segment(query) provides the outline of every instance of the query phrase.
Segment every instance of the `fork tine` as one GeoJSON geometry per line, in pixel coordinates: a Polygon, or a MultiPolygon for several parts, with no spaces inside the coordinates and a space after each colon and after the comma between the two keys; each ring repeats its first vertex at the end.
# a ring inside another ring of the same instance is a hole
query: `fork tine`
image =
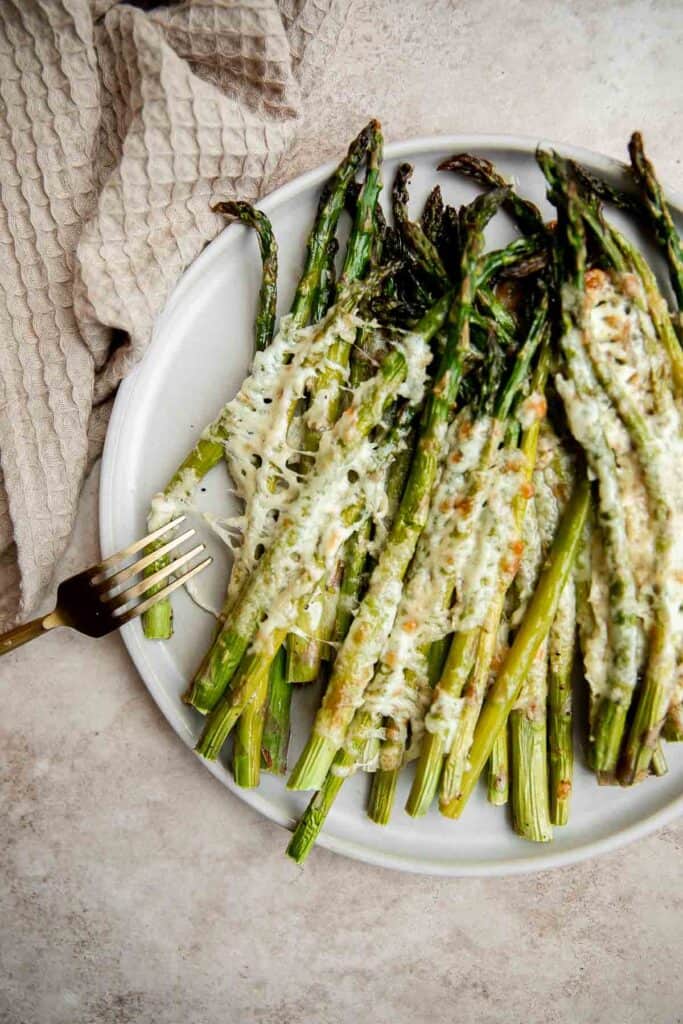
{"type": "Polygon", "coordinates": [[[117,626],[124,624],[145,612],[161,599],[166,597],[176,590],[209,565],[214,560],[210,557],[207,558],[173,581],[157,593],[139,603],[125,613],[118,615],[115,610],[114,616],[117,626]]]}
{"type": "Polygon", "coordinates": [[[115,565],[139,551],[178,526],[186,519],[186,515],[180,515],[161,527],[136,541],[93,566],[90,572],[90,577],[95,577],[115,565]]]}
{"type": "Polygon", "coordinates": [[[148,590],[172,575],[180,568],[205,549],[203,542],[177,558],[113,598],[101,597],[102,602],[112,611],[125,605],[134,598],[146,593],[148,590]]]}
{"type": "Polygon", "coordinates": [[[101,593],[106,593],[118,586],[130,577],[139,573],[151,564],[164,556],[190,538],[195,535],[195,530],[192,527],[148,554],[112,575],[107,577],[100,581],[98,575],[90,581],[101,593]]]}

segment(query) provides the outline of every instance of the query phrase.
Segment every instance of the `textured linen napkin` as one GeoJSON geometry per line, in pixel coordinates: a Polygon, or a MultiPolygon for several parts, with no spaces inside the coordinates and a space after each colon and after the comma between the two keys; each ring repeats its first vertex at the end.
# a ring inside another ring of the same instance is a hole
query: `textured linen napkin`
{"type": "Polygon", "coordinates": [[[159,7],[142,1],[133,6],[109,0],[0,0],[0,628],[32,608],[49,582],[71,531],[84,473],[101,449],[112,392],[146,349],[155,318],[179,275],[224,224],[208,208],[213,195],[256,199],[277,167],[296,132],[303,94],[338,36],[349,0],[201,0],[159,7]]]}

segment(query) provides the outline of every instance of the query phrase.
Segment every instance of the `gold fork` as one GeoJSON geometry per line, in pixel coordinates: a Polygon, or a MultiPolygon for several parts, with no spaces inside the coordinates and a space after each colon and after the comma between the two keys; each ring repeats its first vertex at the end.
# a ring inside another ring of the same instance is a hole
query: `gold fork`
{"type": "Polygon", "coordinates": [[[56,627],[67,626],[91,637],[99,638],[120,627],[181,586],[209,565],[212,560],[209,556],[177,577],[177,572],[206,548],[202,542],[183,554],[179,552],[167,560],[167,556],[196,533],[192,528],[161,544],[135,561],[122,565],[133,555],[169,534],[184,521],[185,516],[179,516],[160,528],[90,568],[62,582],[58,589],[56,607],[52,612],[21,625],[0,636],[0,656],[56,627]],[[121,589],[122,585],[161,559],[167,563],[126,589],[121,589]]]}

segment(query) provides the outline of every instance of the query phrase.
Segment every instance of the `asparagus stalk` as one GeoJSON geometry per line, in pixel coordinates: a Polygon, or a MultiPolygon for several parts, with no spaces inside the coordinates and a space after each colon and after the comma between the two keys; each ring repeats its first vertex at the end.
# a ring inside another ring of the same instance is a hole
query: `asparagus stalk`
{"type": "MultiPolygon", "coordinates": [[[[571,771],[572,754],[570,677],[575,628],[575,613],[573,579],[564,588],[556,616],[551,628],[553,684],[549,690],[549,643],[540,649],[511,716],[511,734],[514,738],[513,752],[519,753],[525,744],[534,757],[512,759],[512,813],[516,831],[530,841],[545,841],[551,837],[552,810],[556,804],[558,791],[566,811],[572,778],[571,771]],[[546,746],[550,747],[549,772],[544,751],[546,746]],[[550,735],[547,727],[550,715],[550,735]]],[[[518,578],[518,590],[521,613],[526,609],[527,595],[532,591],[558,524],[563,504],[571,489],[571,476],[556,438],[549,434],[551,461],[538,469],[535,475],[535,495],[525,517],[528,538],[518,578]]]]}
{"type": "MultiPolygon", "coordinates": [[[[515,571],[514,564],[511,571],[502,575],[482,629],[457,637],[450,656],[440,683],[454,698],[465,692],[464,703],[451,747],[444,765],[440,801],[442,807],[447,806],[460,789],[467,765],[476,725],[489,681],[489,676],[498,640],[508,588],[515,571]],[[460,651],[466,651],[470,657],[460,657],[460,651]]],[[[443,753],[429,736],[429,752],[423,754],[425,766],[418,785],[416,779],[415,794],[411,794],[411,808],[423,814],[432,800],[440,774],[439,756],[443,753]]],[[[528,484],[535,465],[541,420],[538,416],[524,431],[520,448],[524,456],[528,484]]],[[[532,391],[536,396],[544,394],[551,361],[549,341],[546,335],[532,382],[532,391]]],[[[529,485],[517,495],[514,502],[515,532],[521,549],[519,538],[532,489],[529,485]]],[[[507,772],[504,773],[504,784],[500,788],[502,800],[507,784],[507,772]]],[[[539,322],[538,314],[530,336],[539,322]]],[[[507,752],[507,737],[503,757],[507,752]]]]}
{"type": "Polygon", "coordinates": [[[212,712],[208,715],[205,726],[194,750],[207,760],[216,760],[225,742],[252,699],[257,698],[267,686],[271,666],[287,634],[285,629],[275,628],[259,645],[259,650],[247,654],[240,661],[239,670],[228,695],[215,705],[212,712]]]}
{"type": "Polygon", "coordinates": [[[466,153],[460,153],[445,159],[438,165],[437,170],[461,173],[491,188],[509,187],[510,191],[505,206],[517,222],[522,231],[534,235],[544,228],[543,218],[538,208],[530,201],[521,197],[511,188],[511,184],[500,174],[489,160],[466,153]]]}
{"type": "MultiPolygon", "coordinates": [[[[262,351],[270,344],[275,330],[277,295],[277,248],[270,223],[266,216],[247,203],[236,201],[219,202],[212,207],[213,211],[238,220],[256,230],[263,264],[263,269],[255,322],[255,351],[262,351]]],[[[245,710],[239,725],[233,759],[233,770],[236,784],[249,789],[258,786],[260,770],[260,746],[268,697],[268,679],[245,710]]]]}
{"type": "Polygon", "coordinates": [[[424,767],[421,773],[419,786],[415,785],[415,793],[411,792],[409,804],[406,809],[415,816],[426,813],[441,778],[440,803],[446,803],[458,792],[467,764],[468,755],[474,731],[486,690],[497,639],[497,632],[509,580],[506,575],[488,612],[483,628],[473,631],[472,643],[474,650],[471,673],[465,683],[461,682],[463,673],[444,674],[439,682],[440,691],[455,697],[462,694],[462,708],[450,749],[432,739],[433,733],[429,733],[424,748],[424,767]]]}
{"type": "MultiPolygon", "coordinates": [[[[588,334],[588,350],[597,378],[614,405],[629,434],[640,463],[654,520],[656,544],[656,562],[653,608],[654,618],[645,678],[624,750],[620,775],[623,782],[630,783],[645,776],[675,689],[677,634],[675,623],[679,601],[676,579],[676,501],[668,479],[667,443],[661,439],[661,417],[665,420],[668,429],[680,434],[680,423],[676,407],[660,364],[659,347],[648,322],[641,318],[646,358],[649,362],[650,394],[643,398],[643,382],[636,378],[637,384],[619,377],[617,363],[605,349],[588,334]],[[655,422],[647,408],[653,399],[655,422]]],[[[628,268],[625,258],[631,263],[643,286],[645,298],[635,297],[636,304],[645,311],[659,309],[652,292],[657,288],[648,277],[641,272],[644,261],[637,256],[632,246],[598,219],[588,202],[579,208],[614,267],[623,274],[628,268]]],[[[659,335],[667,349],[667,337],[659,320],[659,335]]],[[[628,281],[628,300],[633,298],[633,284],[628,281]]],[[[658,318],[653,315],[652,322],[657,331],[658,318]]],[[[675,382],[675,363],[671,363],[675,382]]],[[[622,737],[613,736],[614,744],[622,737]]],[[[627,694],[623,703],[629,706],[627,694]]]]}
{"type": "MultiPolygon", "coordinates": [[[[457,396],[469,342],[469,319],[476,289],[475,270],[483,245],[483,229],[507,194],[503,189],[478,198],[464,213],[466,240],[461,262],[460,287],[449,311],[446,343],[434,385],[426,403],[420,438],[397,518],[370,581],[368,590],[336,659],[332,676],[310,738],[289,780],[289,787],[295,789],[320,788],[373,673],[374,667],[391,628],[400,596],[400,586],[426,519],[432,487],[440,464],[442,440],[457,396]]],[[[436,304],[440,316],[433,319],[429,338],[438,330],[447,299],[436,304]]]]}
{"type": "MultiPolygon", "coordinates": [[[[344,547],[343,573],[333,607],[330,601],[330,611],[334,611],[334,619],[325,635],[330,637],[328,661],[334,660],[333,654],[343,642],[357,607],[365,576],[365,567],[371,543],[377,543],[377,533],[372,539],[373,523],[368,519],[361,523],[344,547]]],[[[385,484],[386,508],[382,529],[388,532],[395,518],[408,474],[414,450],[416,431],[415,426],[416,410],[407,404],[400,412],[392,429],[396,437],[396,444],[388,465],[385,484]]],[[[338,572],[343,572],[340,563],[338,572]]]]}
{"type": "Polygon", "coordinates": [[[488,768],[488,799],[490,803],[499,806],[505,805],[509,799],[510,765],[509,734],[507,729],[503,729],[497,738],[493,746],[488,768]]]}
{"type": "Polygon", "coordinates": [[[328,247],[326,260],[321,268],[319,281],[311,313],[311,322],[315,323],[323,319],[333,302],[336,288],[336,274],[335,261],[339,246],[337,239],[333,238],[328,247]]]}
{"type": "MultiPolygon", "coordinates": [[[[372,533],[372,523],[366,519],[345,544],[342,560],[338,568],[339,587],[334,604],[334,616],[327,638],[332,642],[327,645],[328,660],[332,660],[332,655],[344,640],[356,609],[363,579],[364,571],[372,533]]],[[[352,354],[349,383],[352,390],[369,377],[372,371],[368,343],[368,332],[363,330],[360,334],[358,345],[352,354]]],[[[378,261],[383,245],[383,225],[378,224],[376,229],[374,260],[378,261]]],[[[410,456],[402,451],[397,457],[402,460],[410,456]]],[[[376,214],[382,209],[378,204],[376,214]]]]}
{"type": "MultiPolygon", "coordinates": [[[[623,236],[613,228],[608,229],[597,216],[591,218],[591,227],[596,236],[597,241],[612,252],[612,262],[622,273],[630,268],[640,280],[645,298],[644,304],[636,292],[634,297],[638,306],[650,317],[657,336],[667,354],[669,360],[672,388],[678,400],[683,396],[683,354],[678,340],[672,328],[670,318],[653,273],[636,248],[623,236]],[[604,245],[606,237],[609,244],[604,245]],[[614,257],[615,244],[617,252],[614,257]]],[[[671,413],[668,379],[669,375],[658,366],[652,372],[652,389],[656,407],[661,411],[664,406],[665,416],[671,413]]],[[[672,738],[682,733],[675,725],[667,728],[665,734],[672,738]]],[[[650,343],[649,348],[653,363],[659,363],[650,343]]],[[[643,454],[644,461],[649,463],[649,454],[646,450],[643,454]]],[[[628,781],[628,772],[623,772],[621,777],[628,781]]],[[[665,526],[667,521],[660,516],[660,523],[665,526]]],[[[655,504],[661,508],[661,503],[657,497],[655,504]]],[[[659,748],[657,744],[654,748],[653,758],[659,748]]],[[[631,769],[631,780],[637,774],[631,769]]],[[[672,714],[671,708],[668,713],[667,722],[672,714]]],[[[641,765],[641,776],[645,771],[641,765]]],[[[629,289],[629,296],[634,289],[629,289]]]]}
{"type": "Polygon", "coordinates": [[[438,246],[443,226],[444,213],[445,209],[440,186],[436,184],[430,193],[424,207],[421,217],[421,226],[425,235],[434,246],[438,246]]]}
{"type": "MultiPolygon", "coordinates": [[[[451,676],[445,672],[438,686],[453,696],[463,695],[463,702],[450,750],[440,752],[446,754],[441,780],[440,803],[447,804],[458,792],[466,769],[474,732],[490,679],[491,668],[498,640],[498,633],[509,586],[515,574],[521,547],[519,536],[530,489],[520,490],[514,502],[515,535],[517,539],[511,545],[518,555],[512,559],[510,567],[502,571],[496,592],[487,613],[484,624],[475,634],[472,641],[475,646],[475,654],[471,674],[464,684],[458,671],[451,676]]],[[[429,737],[432,767],[425,770],[425,779],[430,781],[431,789],[425,784],[423,793],[415,795],[413,805],[418,813],[431,803],[439,773],[436,761],[436,745],[429,737]]],[[[527,455],[527,479],[533,467],[527,455]]],[[[535,440],[531,441],[531,450],[535,456],[535,440]]]]}
{"type": "Polygon", "coordinates": [[[639,277],[645,293],[648,311],[658,336],[668,356],[673,380],[674,391],[679,402],[683,397],[683,349],[673,327],[666,305],[660,293],[656,279],[646,261],[636,249],[624,237],[615,233],[619,245],[639,277]]]}
{"type": "Polygon", "coordinates": [[[408,187],[413,171],[411,164],[401,163],[397,169],[392,192],[392,207],[395,224],[406,244],[414,253],[420,265],[427,274],[441,282],[448,282],[448,276],[438,250],[421,225],[410,220],[408,210],[408,187]]]}
{"type": "Polygon", "coordinates": [[[345,770],[353,768],[353,757],[340,749],[333,767],[340,769],[337,773],[330,769],[322,785],[312,798],[298,823],[286,850],[287,855],[298,864],[302,864],[312,849],[335,800],[346,778],[345,770]]]}
{"type": "MultiPolygon", "coordinates": [[[[261,761],[260,738],[260,730],[264,715],[263,702],[267,699],[261,687],[255,698],[250,700],[238,725],[237,749],[240,756],[236,757],[234,761],[236,780],[239,785],[244,778],[248,785],[253,785],[258,776],[261,761]]],[[[271,676],[275,691],[272,696],[276,706],[276,716],[271,718],[271,724],[278,723],[285,731],[286,736],[285,724],[282,719],[283,710],[288,706],[288,702],[279,691],[285,685],[276,666],[271,676]]],[[[246,561],[235,565],[231,582],[231,591],[228,595],[224,612],[224,618],[230,613],[232,602],[241,589],[236,570],[241,569],[241,580],[244,581],[248,572],[246,561]]],[[[268,490],[273,490],[277,480],[265,466],[264,469],[265,479],[260,482],[265,484],[268,490]]],[[[248,539],[246,534],[244,542],[252,551],[259,535],[255,534],[248,539]]],[[[288,399],[285,393],[280,403],[286,409],[288,399]]],[[[268,734],[270,741],[276,742],[272,727],[268,734]]],[[[305,361],[308,357],[304,351],[300,358],[305,361]]]]}
{"type": "MultiPolygon", "coordinates": [[[[221,460],[224,454],[227,428],[224,417],[222,412],[204,431],[196,444],[180,465],[161,494],[155,497],[148,518],[149,530],[165,525],[175,514],[174,506],[188,500],[206,473],[221,460]]],[[[212,209],[227,216],[238,219],[256,231],[262,262],[262,278],[254,326],[256,351],[264,350],[272,339],[274,330],[277,294],[277,246],[270,222],[265,214],[244,202],[217,203],[212,209]]],[[[145,636],[149,639],[167,639],[172,635],[173,627],[172,605],[169,598],[163,598],[142,614],[142,624],[145,636]]],[[[153,562],[144,572],[148,576],[168,563],[168,557],[153,562]]],[[[162,588],[160,584],[147,593],[152,594],[162,588]]]]}
{"type": "Polygon", "coordinates": [[[308,240],[305,266],[297,287],[291,310],[294,325],[303,326],[313,321],[312,313],[319,300],[321,276],[329,266],[330,247],[333,243],[339,219],[344,208],[348,188],[353,181],[362,161],[365,157],[372,139],[381,130],[377,121],[371,121],[351,143],[346,157],[340,164],[327,184],[320,199],[314,227],[308,240]]]}
{"type": "MultiPolygon", "coordinates": [[[[322,609],[318,632],[322,649],[321,654],[322,659],[329,662],[334,660],[335,652],[344,640],[358,605],[365,578],[366,562],[372,541],[373,525],[371,519],[367,518],[360,522],[357,529],[345,543],[343,555],[334,572],[326,581],[322,596],[322,609]]],[[[386,490],[387,506],[386,529],[393,519],[409,468],[414,444],[414,410],[406,406],[394,430],[397,439],[396,451],[392,453],[386,477],[386,490]]]]}
{"type": "MultiPolygon", "coordinates": [[[[259,679],[258,686],[243,711],[236,730],[233,757],[233,773],[236,784],[243,788],[254,788],[258,786],[260,778],[261,744],[264,731],[270,673],[263,673],[259,679]]],[[[276,663],[277,656],[272,663],[276,663]]]]}
{"type": "Polygon", "coordinates": [[[539,649],[545,640],[555,617],[561,593],[572,571],[578,546],[583,532],[590,503],[590,487],[587,479],[581,478],[576,485],[572,497],[563,517],[546,564],[525,616],[499,674],[488,694],[476,727],[466,769],[458,795],[440,810],[449,817],[459,817],[491,753],[496,738],[505,727],[509,715],[539,649]]]}
{"type": "Polygon", "coordinates": [[[660,743],[658,743],[653,752],[650,767],[650,772],[659,778],[668,773],[668,767],[664,753],[660,743]]]}
{"type": "MultiPolygon", "coordinates": [[[[414,778],[405,808],[407,813],[414,817],[423,816],[428,811],[438,787],[441,775],[446,747],[445,738],[436,732],[426,730],[414,778]]],[[[481,630],[475,629],[455,633],[451,643],[439,684],[453,700],[460,699],[457,695],[461,694],[470,676],[476,660],[481,630]]]]}
{"type": "Polygon", "coordinates": [[[570,579],[564,589],[550,633],[548,665],[548,722],[550,821],[553,825],[562,826],[568,823],[573,778],[572,697],[572,681],[576,644],[576,590],[574,581],[570,579]]]}
{"type": "Polygon", "coordinates": [[[458,208],[448,205],[444,207],[439,234],[436,243],[443,262],[450,274],[458,268],[462,246],[461,241],[460,221],[458,208]]]}
{"type": "Polygon", "coordinates": [[[274,774],[284,775],[287,767],[287,757],[290,733],[290,708],[292,696],[292,688],[286,679],[285,651],[282,647],[277,653],[270,667],[269,674],[269,688],[261,746],[261,768],[274,774]]]}
{"type": "MultiPolygon", "coordinates": [[[[381,715],[361,707],[356,712],[347,732],[344,744],[339,750],[321,788],[312,798],[296,829],[287,851],[289,855],[299,863],[303,862],[314,844],[320,832],[344,781],[362,764],[363,751],[367,746],[367,737],[375,737],[381,724],[381,715]]],[[[371,809],[376,806],[378,818],[381,812],[389,816],[400,766],[394,770],[385,772],[380,769],[374,774],[374,779],[382,778],[383,783],[371,799],[371,809]]],[[[437,678],[446,650],[445,640],[434,642],[429,653],[429,674],[431,679],[437,678]]],[[[401,744],[399,756],[403,756],[403,745],[401,744]]],[[[399,479],[401,474],[397,471],[394,479],[399,479]]]]}
{"type": "Polygon", "coordinates": [[[211,206],[212,211],[233,219],[237,219],[256,232],[262,261],[262,274],[254,326],[254,346],[256,351],[263,351],[272,341],[275,329],[277,298],[277,246],[270,222],[266,215],[247,202],[239,201],[222,201],[211,206]]]}
{"type": "Polygon", "coordinates": [[[516,833],[528,840],[538,842],[549,842],[552,838],[549,803],[546,706],[547,688],[547,652],[545,641],[540,647],[530,669],[524,688],[527,693],[524,708],[512,710],[509,719],[511,767],[511,803],[513,827],[516,833]]]}
{"type": "MultiPolygon", "coordinates": [[[[509,794],[510,767],[509,762],[509,741],[508,730],[503,730],[495,742],[488,766],[487,791],[488,802],[498,806],[503,806],[508,802],[509,794]]],[[[506,596],[506,604],[499,623],[496,648],[491,666],[491,674],[495,677],[509,648],[510,636],[510,621],[508,612],[509,600],[506,596]]]]}
{"type": "Polygon", "coordinates": [[[683,309],[683,248],[663,191],[657,179],[654,168],[644,152],[642,136],[636,131],[632,136],[629,145],[632,171],[640,191],[645,212],[667,259],[672,283],[678,306],[678,328],[680,332],[682,326],[680,317],[683,309]]]}
{"type": "Polygon", "coordinates": [[[496,276],[526,277],[538,274],[546,267],[548,260],[547,238],[545,234],[530,236],[524,236],[517,238],[501,249],[488,252],[481,258],[478,270],[478,280],[480,287],[484,287],[496,276]]]}
{"type": "Polygon", "coordinates": [[[640,214],[641,210],[639,201],[635,196],[614,187],[603,179],[594,175],[591,171],[573,160],[569,160],[568,164],[575,179],[582,187],[586,194],[597,197],[600,201],[609,202],[618,208],[632,214],[640,214]]]}
{"type": "MultiPolygon", "coordinates": [[[[550,815],[549,784],[547,757],[548,650],[546,641],[539,649],[510,717],[511,757],[511,809],[514,829],[524,838],[538,842],[548,841],[552,835],[550,815]]],[[[558,524],[562,498],[559,488],[564,482],[565,470],[557,451],[550,466],[539,467],[534,477],[535,495],[526,512],[525,523],[526,545],[516,584],[519,607],[516,615],[525,612],[528,600],[536,584],[543,560],[558,524]],[[559,463],[559,473],[554,469],[559,463]],[[548,479],[550,471],[554,476],[548,479]]],[[[568,583],[559,601],[564,601],[568,583]]]]}
{"type": "Polygon", "coordinates": [[[347,778],[354,773],[369,734],[376,730],[379,723],[377,717],[358,710],[349,727],[344,745],[339,748],[320,788],[312,797],[293,834],[286,852],[296,863],[301,864],[308,856],[320,832],[338,794],[347,778]]]}
{"type": "MultiPolygon", "coordinates": [[[[679,399],[683,396],[683,349],[672,324],[672,317],[661,293],[656,278],[648,264],[635,246],[618,231],[604,222],[594,195],[583,196],[582,214],[595,237],[598,246],[603,249],[608,263],[616,270],[622,273],[634,273],[639,280],[644,294],[644,301],[637,291],[633,294],[627,280],[625,286],[628,290],[628,295],[642,311],[650,317],[656,333],[669,359],[674,392],[679,399]]],[[[656,376],[652,390],[662,392],[664,385],[656,376]]],[[[680,311],[677,322],[680,328],[680,311]]]]}
{"type": "Polygon", "coordinates": [[[390,820],[395,800],[397,786],[401,768],[400,766],[395,768],[379,768],[373,775],[367,810],[368,817],[378,825],[387,825],[390,820]]]}
{"type": "MultiPolygon", "coordinates": [[[[331,635],[333,651],[337,649],[345,639],[358,606],[365,581],[365,571],[371,541],[372,525],[369,521],[365,521],[347,542],[344,549],[343,570],[335,612],[334,626],[331,635]]],[[[405,422],[406,438],[392,460],[387,473],[386,486],[387,507],[386,528],[390,529],[398,509],[412,460],[416,433],[412,414],[410,420],[405,422]]]]}
{"type": "Polygon", "coordinates": [[[364,571],[371,538],[371,523],[365,522],[360,525],[358,530],[349,538],[344,551],[343,572],[336,612],[333,636],[334,642],[337,646],[343,643],[347,635],[357,609],[364,578],[364,571]]]}

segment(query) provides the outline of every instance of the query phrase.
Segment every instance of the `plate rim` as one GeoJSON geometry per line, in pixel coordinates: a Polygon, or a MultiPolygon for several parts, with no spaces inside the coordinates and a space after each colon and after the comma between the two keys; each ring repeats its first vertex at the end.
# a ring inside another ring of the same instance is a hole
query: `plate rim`
{"type": "MultiPolygon", "coordinates": [[[[316,844],[338,854],[379,867],[395,869],[410,873],[447,877],[501,877],[535,873],[563,867],[614,851],[631,842],[649,835],[683,815],[683,796],[683,792],[658,810],[604,837],[565,851],[548,852],[523,859],[449,861],[438,859],[424,861],[416,857],[375,850],[358,842],[322,832],[316,844]]],[[[156,318],[147,351],[138,365],[118,388],[106,434],[101,463],[98,517],[100,546],[103,558],[113,550],[115,492],[114,487],[114,469],[122,426],[136,393],[140,369],[184,293],[218,252],[237,244],[239,232],[220,232],[201,252],[181,275],[156,318]]],[[[622,176],[628,167],[624,162],[588,149],[526,134],[468,133],[420,135],[387,144],[384,153],[386,160],[438,151],[451,147],[464,149],[489,148],[529,155],[539,146],[550,146],[564,156],[586,163],[611,176],[622,176]]],[[[147,690],[168,723],[188,748],[193,749],[194,739],[177,713],[175,703],[156,680],[154,668],[147,659],[144,642],[133,622],[119,630],[124,645],[147,690]]],[[[202,761],[203,766],[243,802],[276,824],[291,829],[294,823],[291,817],[256,790],[239,788],[221,763],[202,761]]],[[[324,181],[337,166],[338,160],[332,160],[299,175],[264,196],[255,204],[266,213],[324,181]]],[[[667,186],[664,191],[676,212],[683,216],[683,194],[667,186]]]]}

